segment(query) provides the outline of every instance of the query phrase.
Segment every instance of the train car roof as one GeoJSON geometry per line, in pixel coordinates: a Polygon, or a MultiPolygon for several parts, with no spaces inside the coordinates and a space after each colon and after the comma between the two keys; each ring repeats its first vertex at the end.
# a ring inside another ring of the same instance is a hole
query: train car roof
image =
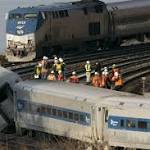
{"type": "Polygon", "coordinates": [[[117,2],[107,3],[107,9],[111,11],[116,10],[117,10],[120,9],[118,10],[132,8],[145,7],[150,6],[150,0],[127,0],[129,1],[117,2]]]}
{"type": "Polygon", "coordinates": [[[94,4],[99,3],[101,5],[105,5],[105,3],[101,1],[99,1],[91,2],[89,6],[89,3],[82,2],[78,1],[80,2],[76,2],[60,3],[55,3],[48,5],[42,5],[31,7],[19,7],[13,10],[9,11],[9,13],[23,13],[21,14],[30,13],[37,13],[41,11],[43,12],[52,11],[67,10],[79,9],[85,7],[92,7],[92,5],[96,5],[94,4]]]}
{"type": "Polygon", "coordinates": [[[129,93],[123,92],[119,92],[117,91],[100,88],[96,88],[94,87],[81,84],[77,84],[62,82],[49,81],[37,80],[32,80],[30,81],[25,81],[21,82],[16,85],[16,90],[20,89],[24,89],[35,92],[34,91],[42,93],[50,94],[59,96],[71,98],[73,100],[86,101],[92,103],[97,103],[95,104],[102,103],[104,100],[104,105],[108,103],[112,105],[120,105],[120,103],[125,102],[139,103],[139,104],[143,103],[147,103],[148,101],[142,96],[137,95],[129,93]]]}

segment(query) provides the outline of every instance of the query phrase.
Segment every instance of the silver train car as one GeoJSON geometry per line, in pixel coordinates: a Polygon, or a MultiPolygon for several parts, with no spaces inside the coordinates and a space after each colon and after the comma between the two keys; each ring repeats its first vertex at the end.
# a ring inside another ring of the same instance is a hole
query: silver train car
{"type": "Polygon", "coordinates": [[[141,96],[122,92],[107,90],[109,89],[102,89],[79,84],[72,84],[70,83],[56,82],[38,81],[32,80],[34,81],[28,81],[20,82],[15,85],[14,94],[14,100],[15,118],[16,130],[18,134],[22,134],[23,129],[30,130],[39,131],[51,134],[62,136],[89,143],[96,144],[99,149],[101,145],[102,147],[108,149],[115,149],[115,147],[120,147],[123,149],[131,148],[138,149],[150,149],[150,115],[149,111],[150,103],[149,98],[145,98],[141,96]]]}

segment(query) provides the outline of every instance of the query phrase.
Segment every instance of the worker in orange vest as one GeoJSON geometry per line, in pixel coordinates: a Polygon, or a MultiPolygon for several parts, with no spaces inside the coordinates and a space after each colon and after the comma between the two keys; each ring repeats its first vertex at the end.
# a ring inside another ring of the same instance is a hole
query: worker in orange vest
{"type": "Polygon", "coordinates": [[[56,80],[56,79],[53,69],[49,75],[48,74],[47,80],[53,81],[56,80]]]}
{"type": "Polygon", "coordinates": [[[79,78],[77,76],[75,70],[74,72],[73,70],[72,75],[69,80],[69,82],[74,83],[79,83],[79,78]]]}
{"type": "Polygon", "coordinates": [[[95,72],[95,74],[93,78],[92,79],[92,85],[95,87],[100,87],[100,77],[98,72],[95,72]]]}
{"type": "Polygon", "coordinates": [[[112,67],[112,74],[111,81],[114,82],[118,80],[120,72],[118,68],[117,69],[115,64],[113,64],[112,67]]]}
{"type": "Polygon", "coordinates": [[[118,90],[121,88],[122,88],[124,83],[123,82],[123,78],[122,80],[121,75],[119,75],[118,78],[119,79],[115,81],[115,88],[113,89],[118,90]]]}

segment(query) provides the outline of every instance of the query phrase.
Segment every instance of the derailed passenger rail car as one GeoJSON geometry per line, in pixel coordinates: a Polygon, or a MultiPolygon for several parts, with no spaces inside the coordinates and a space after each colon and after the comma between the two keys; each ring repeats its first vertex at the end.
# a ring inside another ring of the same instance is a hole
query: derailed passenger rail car
{"type": "Polygon", "coordinates": [[[14,94],[15,106],[14,104],[15,112],[15,120],[17,132],[21,133],[23,129],[30,130],[39,131],[47,133],[66,137],[78,140],[91,143],[99,145],[97,147],[103,146],[109,148],[114,147],[135,148],[139,148],[150,149],[149,136],[150,138],[150,116],[148,112],[149,103],[148,99],[144,99],[143,97],[127,93],[112,91],[105,89],[101,89],[84,85],[67,83],[59,82],[35,81],[26,81],[18,83],[15,87],[14,94]]]}

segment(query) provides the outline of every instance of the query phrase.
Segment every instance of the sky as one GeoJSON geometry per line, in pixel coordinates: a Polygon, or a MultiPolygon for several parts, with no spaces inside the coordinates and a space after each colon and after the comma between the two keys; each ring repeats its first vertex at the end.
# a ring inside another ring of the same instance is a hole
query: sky
{"type": "MultiPolygon", "coordinates": [[[[6,25],[5,14],[9,12],[8,11],[18,7],[19,5],[20,7],[27,6],[34,6],[44,4],[44,5],[53,3],[62,2],[66,2],[77,1],[75,0],[0,0],[0,53],[4,52],[6,44],[5,43],[6,39],[5,38],[6,25]]],[[[125,1],[123,0],[102,0],[107,3],[108,2],[125,1]]]]}

